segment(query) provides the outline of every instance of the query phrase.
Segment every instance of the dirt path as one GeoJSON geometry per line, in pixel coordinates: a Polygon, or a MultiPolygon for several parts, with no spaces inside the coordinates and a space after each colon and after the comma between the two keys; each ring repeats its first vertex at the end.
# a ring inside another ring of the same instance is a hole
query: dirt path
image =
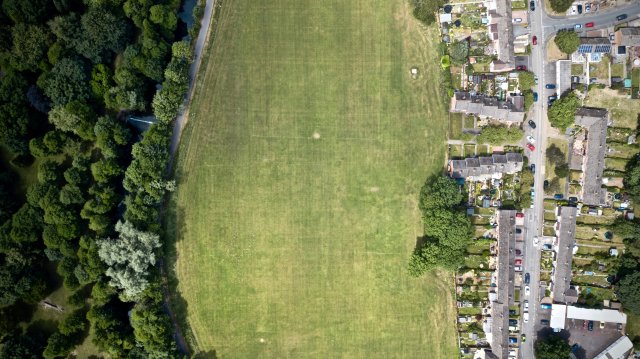
{"type": "MultiPolygon", "coordinates": [[[[187,98],[180,113],[175,120],[170,146],[171,159],[168,168],[168,173],[172,173],[175,156],[181,135],[188,118],[188,110],[193,94],[198,73],[202,58],[202,53],[205,48],[208,41],[210,31],[210,27],[214,9],[218,1],[216,0],[206,0],[205,10],[201,22],[201,27],[194,48],[194,58],[189,70],[189,86],[187,94],[187,98]]],[[[160,259],[159,264],[163,281],[164,303],[164,307],[170,318],[174,329],[174,338],[180,351],[189,357],[191,357],[189,346],[183,334],[177,318],[171,307],[172,297],[171,289],[169,287],[164,261],[160,259]]]]}

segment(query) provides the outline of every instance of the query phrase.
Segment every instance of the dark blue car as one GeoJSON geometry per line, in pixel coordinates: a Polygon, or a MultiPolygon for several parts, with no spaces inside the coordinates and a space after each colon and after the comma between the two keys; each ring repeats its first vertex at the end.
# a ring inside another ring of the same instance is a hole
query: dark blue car
{"type": "Polygon", "coordinates": [[[546,84],[545,87],[547,89],[555,89],[556,87],[556,85],[554,84],[546,84]]]}

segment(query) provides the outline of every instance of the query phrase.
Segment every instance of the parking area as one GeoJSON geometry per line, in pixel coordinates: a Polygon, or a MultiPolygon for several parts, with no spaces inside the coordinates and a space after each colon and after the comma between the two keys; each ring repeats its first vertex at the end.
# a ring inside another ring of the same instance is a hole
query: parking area
{"type": "Polygon", "coordinates": [[[531,67],[530,56],[515,56],[515,61],[516,67],[522,66],[526,66],[526,69],[529,70],[533,67],[531,67]]]}
{"type": "Polygon", "coordinates": [[[579,359],[583,359],[592,358],[604,350],[614,341],[621,337],[621,333],[618,331],[615,323],[605,323],[605,327],[601,329],[598,322],[594,322],[592,331],[588,331],[588,325],[582,320],[567,320],[565,329],[569,334],[569,344],[572,345],[577,343],[581,349],[574,352],[579,359]]]}

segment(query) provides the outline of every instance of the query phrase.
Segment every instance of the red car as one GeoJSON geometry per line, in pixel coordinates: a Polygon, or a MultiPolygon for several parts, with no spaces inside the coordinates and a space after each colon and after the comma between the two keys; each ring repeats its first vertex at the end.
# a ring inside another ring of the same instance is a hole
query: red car
{"type": "Polygon", "coordinates": [[[532,39],[532,43],[533,45],[537,45],[537,36],[533,36],[532,39]]]}
{"type": "Polygon", "coordinates": [[[589,28],[594,27],[594,22],[588,22],[590,23],[586,23],[585,26],[585,27],[589,28]]]}
{"type": "Polygon", "coordinates": [[[514,263],[516,264],[514,265],[522,265],[522,259],[516,259],[514,263]]]}
{"type": "Polygon", "coordinates": [[[534,151],[535,151],[535,146],[530,143],[527,143],[526,145],[529,150],[534,151]]]}
{"type": "Polygon", "coordinates": [[[521,66],[517,66],[516,69],[518,71],[526,71],[527,69],[528,68],[524,65],[519,65],[521,66]]]}

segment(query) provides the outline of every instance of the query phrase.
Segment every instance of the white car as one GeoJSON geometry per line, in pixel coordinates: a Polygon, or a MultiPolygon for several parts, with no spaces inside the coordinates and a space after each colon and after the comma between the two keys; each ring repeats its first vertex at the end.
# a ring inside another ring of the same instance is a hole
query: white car
{"type": "Polygon", "coordinates": [[[533,137],[530,135],[526,137],[527,141],[532,144],[535,144],[535,140],[534,137],[533,137]]]}
{"type": "Polygon", "coordinates": [[[530,294],[530,288],[529,286],[525,286],[525,296],[529,296],[530,294]]]}
{"type": "Polygon", "coordinates": [[[575,24],[574,28],[577,30],[582,28],[582,25],[580,24],[575,24]]]}
{"type": "Polygon", "coordinates": [[[526,311],[523,315],[523,319],[524,323],[528,323],[529,319],[529,313],[527,312],[526,311]]]}
{"type": "Polygon", "coordinates": [[[529,304],[528,300],[526,300],[522,303],[524,303],[524,313],[527,313],[529,308],[529,304]]]}
{"type": "Polygon", "coordinates": [[[537,247],[539,242],[539,241],[538,237],[534,237],[533,240],[533,245],[537,247]]]}

